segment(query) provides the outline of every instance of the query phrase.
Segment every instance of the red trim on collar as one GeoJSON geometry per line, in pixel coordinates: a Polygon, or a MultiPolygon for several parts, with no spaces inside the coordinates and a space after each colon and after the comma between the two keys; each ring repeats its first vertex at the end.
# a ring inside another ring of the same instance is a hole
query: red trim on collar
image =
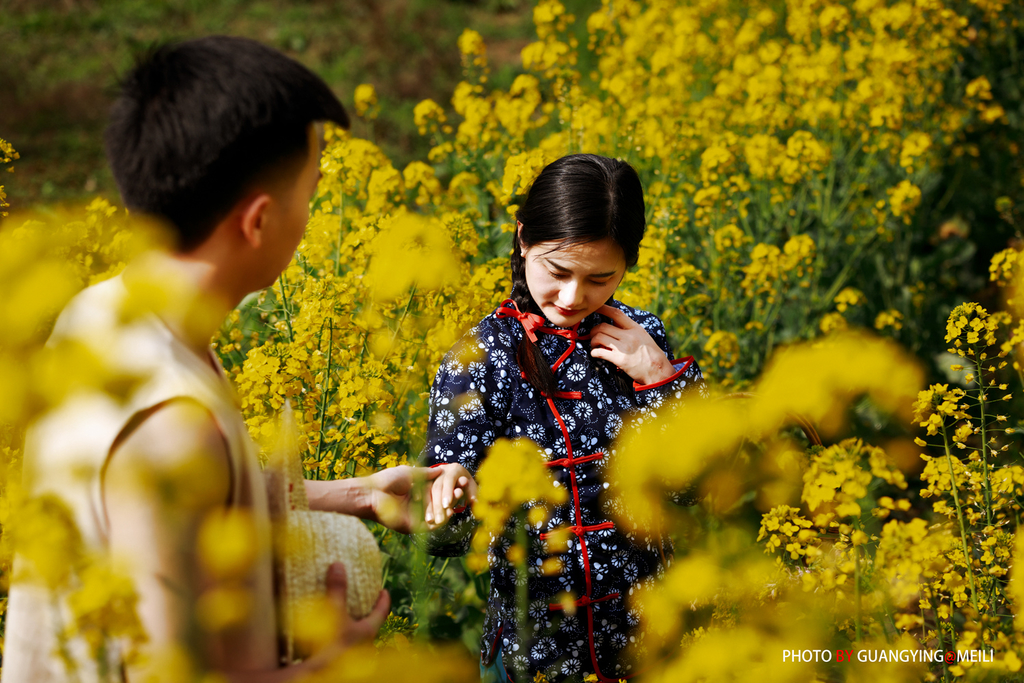
{"type": "Polygon", "coordinates": [[[559,367],[564,363],[575,350],[577,345],[576,339],[573,337],[569,339],[569,344],[566,350],[556,361],[551,367],[552,373],[556,372],[559,367]]]}
{"type": "Polygon", "coordinates": [[[542,329],[545,319],[538,314],[520,311],[514,301],[510,300],[506,300],[494,313],[497,318],[511,317],[517,319],[523,327],[525,334],[530,341],[537,343],[538,339],[535,332],[542,329]]]}

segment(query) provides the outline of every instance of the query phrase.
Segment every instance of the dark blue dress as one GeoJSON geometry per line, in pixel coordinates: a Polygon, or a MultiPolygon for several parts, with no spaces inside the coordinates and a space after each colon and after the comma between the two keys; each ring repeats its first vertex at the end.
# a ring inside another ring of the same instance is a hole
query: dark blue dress
{"type": "MultiPolygon", "coordinates": [[[[475,474],[490,446],[500,437],[533,439],[545,452],[556,485],[567,488],[568,497],[539,528],[526,524],[530,550],[528,561],[528,642],[520,642],[521,629],[516,622],[516,570],[506,555],[517,534],[514,517],[502,536],[493,540],[489,553],[491,584],[482,648],[485,663],[500,649],[506,669],[528,671],[530,681],[540,671],[553,681],[597,675],[600,681],[615,681],[638,674],[637,656],[643,656],[643,635],[638,628],[639,617],[625,599],[636,589],[662,576],[672,554],[668,541],[618,529],[611,511],[615,504],[606,474],[624,418],[646,420],[684,397],[707,394],[700,370],[692,357],[673,361],[677,371],[669,379],[645,387],[621,380],[626,376],[611,364],[590,356],[589,331],[607,318],[593,313],[572,328],[557,328],[547,321],[536,332],[539,346],[558,380],[559,393],[547,398],[524,379],[516,360],[516,350],[525,334],[514,305],[509,299],[468,333],[468,342],[479,344],[479,359],[464,364],[458,345],[442,362],[431,389],[428,441],[424,451],[425,464],[459,463],[475,474]],[[546,545],[547,534],[559,527],[573,531],[567,551],[555,553],[546,545]],[[545,577],[539,567],[546,557],[558,557],[564,565],[558,574],[545,577]],[[559,598],[568,592],[574,599],[575,609],[564,610],[559,598]]],[[[454,556],[466,553],[475,523],[469,510],[455,513],[447,525],[429,538],[428,549],[433,555],[454,556]]],[[[610,303],[643,327],[672,360],[663,324],[655,315],[614,301],[610,303]]]]}

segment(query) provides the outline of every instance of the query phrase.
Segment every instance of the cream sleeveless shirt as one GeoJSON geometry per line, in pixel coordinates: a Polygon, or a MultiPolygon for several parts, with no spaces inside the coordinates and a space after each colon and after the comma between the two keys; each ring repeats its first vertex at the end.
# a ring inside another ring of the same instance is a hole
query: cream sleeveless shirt
{"type": "MultiPolygon", "coordinates": [[[[209,361],[199,357],[175,336],[157,316],[148,316],[126,326],[118,324],[120,307],[127,291],[121,275],[88,288],[75,297],[60,315],[50,341],[70,338],[86,343],[96,353],[121,368],[147,378],[124,404],[104,395],[88,394],[73,397],[38,421],[30,431],[25,446],[24,485],[28,494],[55,494],[70,508],[86,548],[102,552],[107,549],[109,530],[102,497],[102,473],[116,439],[136,414],[173,399],[185,398],[198,402],[210,412],[222,432],[230,462],[231,484],[228,507],[249,508],[257,523],[263,552],[258,557],[246,581],[254,598],[248,621],[238,629],[236,645],[254,670],[276,668],[278,660],[273,574],[266,489],[254,445],[249,436],[232,388],[211,350],[209,361]]],[[[56,632],[68,623],[69,611],[43,588],[28,581],[18,581],[19,559],[15,558],[15,580],[10,589],[1,683],[49,683],[75,680],[84,683],[122,679],[121,664],[116,648],[112,648],[106,666],[100,667],[91,658],[85,642],[70,641],[67,650],[78,670],[70,672],[57,652],[56,632]]]]}

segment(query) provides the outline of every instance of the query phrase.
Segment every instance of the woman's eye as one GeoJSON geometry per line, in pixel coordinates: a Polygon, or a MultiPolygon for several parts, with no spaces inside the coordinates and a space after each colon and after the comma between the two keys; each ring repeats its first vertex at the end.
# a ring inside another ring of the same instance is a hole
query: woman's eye
{"type": "Polygon", "coordinates": [[[609,279],[605,279],[603,280],[591,280],[591,283],[596,285],[597,286],[602,286],[606,284],[611,280],[609,279]]]}
{"type": "Polygon", "coordinates": [[[553,272],[549,271],[550,276],[557,280],[562,280],[567,278],[569,276],[565,273],[553,272]]]}

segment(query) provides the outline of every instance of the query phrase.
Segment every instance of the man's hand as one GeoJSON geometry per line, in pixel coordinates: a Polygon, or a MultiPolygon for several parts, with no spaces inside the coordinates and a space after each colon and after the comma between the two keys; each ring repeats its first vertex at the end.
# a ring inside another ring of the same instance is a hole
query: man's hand
{"type": "Polygon", "coordinates": [[[432,530],[444,525],[454,512],[456,501],[462,499],[465,504],[470,504],[476,500],[477,492],[477,484],[471,473],[460,464],[440,464],[430,469],[437,472],[441,475],[434,479],[429,491],[429,498],[425,502],[425,518],[428,528],[432,530]]]}
{"type": "Polygon", "coordinates": [[[294,674],[308,673],[320,671],[329,666],[350,647],[366,642],[372,642],[385,620],[390,610],[390,596],[386,590],[382,590],[373,610],[364,618],[355,621],[347,613],[347,577],[345,567],[342,563],[333,563],[328,567],[326,580],[328,597],[336,611],[339,626],[333,639],[302,664],[290,668],[294,674]]]}
{"type": "Polygon", "coordinates": [[[666,354],[657,344],[646,330],[620,310],[605,304],[596,312],[611,318],[614,324],[602,323],[594,327],[590,339],[592,356],[609,361],[625,372],[639,385],[653,384],[671,377],[676,371],[666,354]]]}
{"type": "Polygon", "coordinates": [[[382,590],[374,607],[366,617],[356,620],[350,619],[347,609],[347,576],[344,563],[331,563],[327,573],[327,593],[331,601],[337,609],[341,619],[341,623],[336,640],[336,644],[345,647],[374,639],[390,611],[390,596],[387,590],[382,590]]]}
{"type": "Polygon", "coordinates": [[[410,508],[413,498],[419,498],[417,489],[422,486],[430,486],[429,482],[438,480],[442,474],[437,468],[426,468],[403,465],[384,469],[366,477],[370,495],[370,508],[375,519],[382,524],[403,533],[410,533],[412,529],[412,513],[410,508]]]}
{"type": "Polygon", "coordinates": [[[338,512],[377,522],[402,533],[410,533],[413,529],[411,504],[422,496],[422,488],[441,476],[441,472],[434,469],[402,465],[385,469],[367,476],[327,481],[304,480],[305,487],[311,509],[338,512]]]}

